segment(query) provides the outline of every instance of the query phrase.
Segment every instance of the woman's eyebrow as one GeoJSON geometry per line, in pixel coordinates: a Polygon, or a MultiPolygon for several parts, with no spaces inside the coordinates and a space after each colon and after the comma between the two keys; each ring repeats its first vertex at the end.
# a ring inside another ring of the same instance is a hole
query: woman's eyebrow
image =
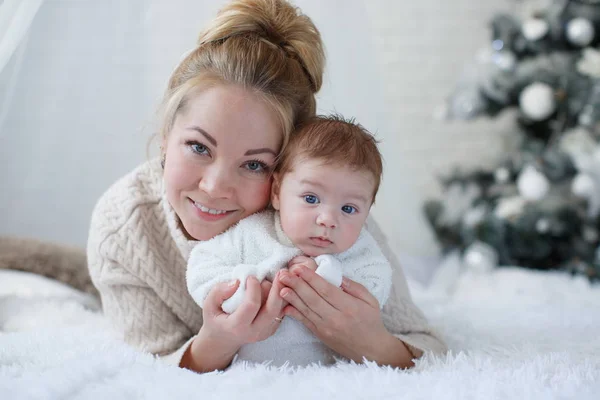
{"type": "Polygon", "coordinates": [[[245,155],[247,156],[252,155],[264,153],[270,153],[274,155],[275,156],[277,156],[277,154],[274,150],[267,148],[261,148],[257,149],[253,149],[246,151],[245,155]]]}
{"type": "Polygon", "coordinates": [[[197,126],[192,126],[187,128],[189,130],[193,130],[198,132],[204,136],[213,146],[217,147],[217,143],[216,139],[209,134],[204,130],[201,128],[197,126]]]}
{"type": "MultiPolygon", "coordinates": [[[[216,139],[209,134],[203,129],[197,126],[191,126],[186,129],[195,131],[203,135],[213,146],[217,147],[217,143],[216,139]]],[[[269,148],[260,148],[258,149],[252,149],[245,152],[245,156],[247,156],[265,153],[269,153],[277,157],[277,152],[269,148]]]]}

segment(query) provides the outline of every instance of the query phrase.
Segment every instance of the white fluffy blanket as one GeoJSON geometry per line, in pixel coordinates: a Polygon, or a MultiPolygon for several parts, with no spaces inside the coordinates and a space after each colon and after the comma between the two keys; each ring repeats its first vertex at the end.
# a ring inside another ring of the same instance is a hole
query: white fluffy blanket
{"type": "Polygon", "coordinates": [[[411,282],[414,299],[447,340],[452,352],[442,357],[424,356],[410,372],[379,367],[371,363],[364,365],[341,364],[330,368],[313,367],[294,371],[273,369],[265,366],[237,366],[229,371],[199,375],[163,364],[149,355],[140,353],[110,338],[104,319],[94,310],[94,304],[73,291],[40,278],[0,270],[0,336],[0,399],[163,399],[168,398],[229,399],[313,399],[596,399],[600,396],[600,286],[591,286],[584,280],[557,273],[536,273],[509,267],[487,275],[464,274],[457,280],[441,280],[425,291],[411,282]]]}

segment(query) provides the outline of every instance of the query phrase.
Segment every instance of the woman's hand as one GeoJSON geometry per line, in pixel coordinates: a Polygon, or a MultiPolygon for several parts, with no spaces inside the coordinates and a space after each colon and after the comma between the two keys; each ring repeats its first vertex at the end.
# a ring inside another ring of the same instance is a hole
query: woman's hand
{"type": "Polygon", "coordinates": [[[187,363],[186,367],[199,372],[204,372],[227,368],[234,356],[242,345],[264,340],[276,332],[283,314],[283,309],[287,303],[280,296],[280,292],[283,287],[277,276],[273,284],[265,280],[261,283],[253,276],[246,281],[246,293],[243,303],[231,314],[225,313],[221,308],[221,304],[235,293],[239,285],[238,281],[215,285],[208,295],[204,303],[203,314],[203,325],[198,335],[186,353],[188,360],[182,360],[182,365],[187,363]]]}
{"type": "Polygon", "coordinates": [[[284,310],[285,314],[290,316],[301,322],[329,347],[341,355],[360,363],[365,358],[386,365],[405,367],[412,366],[412,355],[405,345],[387,331],[382,322],[378,301],[368,291],[365,287],[344,277],[341,289],[332,285],[314,272],[316,264],[305,259],[293,259],[289,271],[281,271],[278,278],[285,287],[281,291],[281,296],[290,303],[284,310]]]}

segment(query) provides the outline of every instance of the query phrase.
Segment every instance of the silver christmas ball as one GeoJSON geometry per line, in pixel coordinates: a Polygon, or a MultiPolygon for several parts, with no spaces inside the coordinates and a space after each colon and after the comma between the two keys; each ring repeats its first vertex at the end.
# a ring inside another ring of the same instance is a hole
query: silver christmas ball
{"type": "Polygon", "coordinates": [[[571,187],[572,191],[576,196],[584,198],[588,198],[592,196],[595,192],[596,188],[596,184],[593,178],[588,174],[584,173],[580,173],[575,176],[572,182],[571,187]]]}
{"type": "Polygon", "coordinates": [[[525,21],[522,26],[522,33],[525,38],[530,41],[536,41],[544,37],[549,31],[549,26],[548,22],[542,19],[538,18],[532,18],[525,21]]]}
{"type": "Polygon", "coordinates": [[[452,117],[465,120],[473,118],[480,114],[485,105],[482,95],[477,88],[473,87],[474,88],[464,88],[454,95],[450,100],[449,113],[452,117]]]}
{"type": "Polygon", "coordinates": [[[585,47],[591,43],[594,38],[595,34],[595,30],[593,24],[586,18],[579,17],[571,20],[567,23],[566,34],[568,41],[576,46],[585,47]]]}
{"type": "Polygon", "coordinates": [[[552,87],[545,83],[540,82],[536,82],[527,86],[521,93],[519,97],[519,104],[522,111],[527,117],[535,121],[541,121],[549,117],[556,110],[556,103],[554,91],[552,87]]]}
{"type": "Polygon", "coordinates": [[[513,70],[517,62],[516,57],[514,53],[510,51],[500,51],[492,54],[492,62],[501,70],[505,71],[509,71],[513,70]]]}
{"type": "Polygon", "coordinates": [[[546,218],[540,218],[536,223],[536,231],[541,234],[543,234],[547,233],[550,229],[550,221],[546,218]]]}
{"type": "Polygon", "coordinates": [[[585,241],[592,243],[596,242],[598,239],[598,232],[595,228],[588,226],[587,226],[583,228],[582,235],[585,241]]]}
{"type": "Polygon", "coordinates": [[[498,254],[496,250],[487,243],[477,241],[471,244],[465,251],[463,258],[463,263],[469,271],[479,273],[490,273],[498,264],[498,254]]]}
{"type": "Polygon", "coordinates": [[[502,167],[497,169],[494,173],[494,177],[497,183],[507,183],[510,177],[510,172],[507,167],[506,169],[505,167],[502,167]]]}
{"type": "Polygon", "coordinates": [[[540,172],[535,167],[528,165],[522,170],[517,179],[517,187],[519,192],[524,199],[531,201],[538,201],[545,197],[550,188],[549,180],[540,172]]]}

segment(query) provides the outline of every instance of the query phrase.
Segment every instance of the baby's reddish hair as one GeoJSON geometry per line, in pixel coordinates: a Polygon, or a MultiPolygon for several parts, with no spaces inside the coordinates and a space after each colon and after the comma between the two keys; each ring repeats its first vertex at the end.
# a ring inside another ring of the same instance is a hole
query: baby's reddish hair
{"type": "Polygon", "coordinates": [[[379,188],[383,171],[382,157],[377,146],[377,142],[373,135],[362,126],[353,120],[349,120],[337,115],[330,116],[317,116],[302,124],[292,135],[289,142],[280,155],[275,172],[279,175],[279,179],[292,170],[295,163],[300,159],[322,160],[326,165],[347,166],[358,171],[365,171],[371,173],[374,180],[374,189],[372,199],[374,201],[379,188]]]}

